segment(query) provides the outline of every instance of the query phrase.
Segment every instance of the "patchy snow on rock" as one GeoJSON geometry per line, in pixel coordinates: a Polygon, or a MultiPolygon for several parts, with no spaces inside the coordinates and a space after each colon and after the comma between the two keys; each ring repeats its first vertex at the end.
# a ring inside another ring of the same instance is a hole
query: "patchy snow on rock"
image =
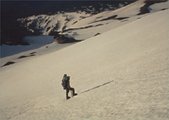
{"type": "Polygon", "coordinates": [[[68,12],[66,13],[59,13],[55,15],[45,15],[31,16],[27,18],[21,18],[17,20],[19,21],[26,27],[27,27],[28,30],[32,30],[33,29],[41,34],[46,35],[50,34],[50,32],[54,29],[55,29],[59,32],[61,32],[66,28],[75,23],[75,22],[87,17],[91,15],[84,12],[68,12]]]}
{"type": "MultiPolygon", "coordinates": [[[[146,4],[145,0],[140,0],[115,10],[109,10],[94,14],[79,11],[77,12],[68,12],[58,13],[54,15],[44,15],[32,16],[25,18],[17,19],[21,22],[23,26],[27,27],[28,30],[36,32],[40,34],[47,35],[51,34],[57,36],[57,33],[64,34],[68,34],[76,39],[84,40],[85,39],[95,36],[96,34],[105,32],[113,28],[118,25],[114,25],[114,23],[118,23],[119,26],[125,24],[123,23],[127,23],[128,19],[133,20],[133,21],[141,17],[142,17],[142,15],[138,16],[138,14],[141,14],[141,10],[146,4]]],[[[169,8],[168,1],[165,1],[167,2],[156,3],[150,6],[149,5],[150,12],[154,12],[165,9],[169,8]]],[[[144,8],[147,9],[149,8],[144,8]]]]}

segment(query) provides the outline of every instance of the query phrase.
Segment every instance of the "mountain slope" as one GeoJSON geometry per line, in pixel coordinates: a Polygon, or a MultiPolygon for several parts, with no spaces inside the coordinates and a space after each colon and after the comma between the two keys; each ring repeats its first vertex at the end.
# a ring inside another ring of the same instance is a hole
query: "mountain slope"
{"type": "Polygon", "coordinates": [[[127,23],[132,20],[132,21],[138,19],[147,13],[150,13],[162,10],[168,8],[169,1],[161,1],[161,3],[156,3],[156,1],[153,1],[150,5],[149,1],[145,2],[147,0],[139,0],[135,2],[115,10],[109,10],[97,13],[98,14],[93,14],[85,12],[78,11],[78,12],[64,12],[51,15],[44,15],[32,16],[24,18],[18,19],[22,24],[24,26],[30,31],[31,31],[37,34],[42,34],[47,35],[51,34],[55,36],[58,36],[58,34],[68,35],[66,36],[72,37],[78,40],[84,40],[86,39],[102,33],[116,27],[124,24],[127,23]]]}
{"type": "Polygon", "coordinates": [[[122,6],[130,3],[134,1],[133,0],[127,1],[99,1],[95,0],[89,1],[69,1],[71,0],[65,1],[60,1],[56,0],[48,1],[31,1],[33,0],[27,1],[14,1],[4,0],[2,1],[1,2],[1,23],[2,21],[1,28],[1,42],[0,44],[11,44],[15,45],[18,44],[22,44],[22,37],[24,37],[26,35],[30,35],[30,32],[26,31],[24,28],[20,27],[19,23],[17,21],[18,18],[28,17],[28,16],[44,14],[47,15],[52,15],[57,13],[58,11],[63,12],[80,11],[84,11],[88,13],[94,14],[98,13],[102,11],[108,10],[112,10],[118,8],[119,6],[123,7],[122,6]]]}
{"type": "MultiPolygon", "coordinates": [[[[145,2],[145,0],[140,0],[127,5],[125,5],[129,3],[122,2],[122,5],[118,2],[114,5],[106,2],[105,8],[103,2],[101,5],[100,3],[94,4],[95,6],[92,10],[92,6],[88,6],[87,8],[76,9],[78,10],[74,12],[67,11],[67,10],[60,12],[54,14],[53,12],[49,14],[34,15],[29,17],[17,19],[25,28],[20,29],[20,27],[15,27],[20,30],[12,30],[14,27],[9,25],[9,29],[14,32],[8,32],[13,33],[14,37],[12,38],[13,42],[8,41],[8,44],[13,44],[19,39],[15,36],[22,37],[24,36],[18,34],[30,35],[30,34],[41,35],[39,36],[34,36],[31,38],[35,41],[29,40],[28,41],[24,39],[22,41],[15,43],[21,45],[0,45],[0,56],[3,57],[14,55],[13,58],[17,60],[19,56],[15,54],[21,53],[21,56],[26,56],[24,51],[33,50],[38,52],[37,48],[45,48],[46,51],[53,49],[52,51],[67,45],[59,45],[54,43],[67,43],[73,42],[71,43],[78,42],[75,40],[84,40],[101,34],[112,29],[114,29],[123,25],[131,22],[141,18],[149,14],[162,10],[168,9],[169,1],[163,0],[161,1],[153,1],[153,3],[145,2]],[[54,38],[51,36],[43,36],[40,34],[47,35],[51,35],[55,36],[54,38]],[[46,45],[41,39],[45,40],[46,45]],[[36,42],[39,41],[39,45],[33,43],[38,43],[36,42]],[[98,4],[103,7],[96,6],[98,4]],[[26,33],[25,29],[29,30],[26,33]],[[48,43],[47,38],[50,38],[48,43]],[[111,10],[115,8],[117,10],[111,10]],[[121,7],[118,9],[116,8],[121,7]],[[157,3],[156,2],[161,2],[157,3]]],[[[49,3],[45,6],[45,2],[41,5],[38,4],[39,7],[45,8],[50,6],[49,3]]],[[[5,57],[0,64],[2,66],[8,62],[5,57]]],[[[58,8],[51,8],[47,11],[51,10],[52,11],[58,8]]],[[[2,44],[5,39],[2,37],[2,44]]],[[[9,34],[6,38],[11,37],[9,34]]],[[[2,31],[3,36],[5,35],[2,31]]],[[[41,8],[37,8],[37,10],[39,9],[41,8]]],[[[70,8],[73,9],[75,8],[70,8]]]]}
{"type": "Polygon", "coordinates": [[[22,119],[27,120],[38,119],[52,120],[50,119],[65,120],[73,119],[72,120],[86,119],[109,120],[115,119],[118,120],[134,119],[150,120],[168,120],[169,96],[168,97],[169,90],[168,86],[169,82],[169,58],[168,54],[169,48],[169,30],[168,26],[169,10],[164,10],[147,16],[135,21],[112,30],[108,32],[55,52],[24,61],[2,69],[0,73],[1,78],[0,83],[0,117],[4,119],[18,120],[22,119]],[[65,94],[60,85],[63,73],[68,73],[71,77],[72,84],[80,95],[67,101],[64,100],[65,94]]]}

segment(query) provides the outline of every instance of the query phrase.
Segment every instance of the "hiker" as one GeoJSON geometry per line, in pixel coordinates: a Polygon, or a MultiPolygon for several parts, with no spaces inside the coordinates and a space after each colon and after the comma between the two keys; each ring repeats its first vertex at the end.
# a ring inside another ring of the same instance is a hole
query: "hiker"
{"type": "Polygon", "coordinates": [[[64,74],[62,81],[62,85],[64,90],[66,90],[66,99],[67,99],[71,98],[68,96],[69,91],[72,91],[72,96],[73,96],[77,95],[77,93],[75,93],[75,89],[70,86],[70,76],[67,76],[67,74],[64,74]]]}

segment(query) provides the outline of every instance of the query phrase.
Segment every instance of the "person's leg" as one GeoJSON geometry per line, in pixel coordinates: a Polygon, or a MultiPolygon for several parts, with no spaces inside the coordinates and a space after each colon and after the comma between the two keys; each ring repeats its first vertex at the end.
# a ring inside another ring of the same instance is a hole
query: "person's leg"
{"type": "Polygon", "coordinates": [[[74,94],[74,88],[70,88],[72,87],[68,88],[71,90],[71,95],[73,98],[74,94]]]}
{"type": "Polygon", "coordinates": [[[75,93],[75,89],[70,87],[70,89],[72,92],[72,96],[78,95],[75,93]]]}
{"type": "Polygon", "coordinates": [[[70,89],[66,89],[66,99],[67,99],[71,98],[68,96],[69,90],[70,89]]]}

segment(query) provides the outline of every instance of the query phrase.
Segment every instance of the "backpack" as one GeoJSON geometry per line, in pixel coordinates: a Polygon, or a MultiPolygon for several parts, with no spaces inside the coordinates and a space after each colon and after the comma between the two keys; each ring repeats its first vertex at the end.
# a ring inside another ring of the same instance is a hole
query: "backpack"
{"type": "Polygon", "coordinates": [[[62,85],[63,89],[66,89],[67,87],[68,82],[69,78],[70,77],[64,77],[62,80],[62,85]]]}

